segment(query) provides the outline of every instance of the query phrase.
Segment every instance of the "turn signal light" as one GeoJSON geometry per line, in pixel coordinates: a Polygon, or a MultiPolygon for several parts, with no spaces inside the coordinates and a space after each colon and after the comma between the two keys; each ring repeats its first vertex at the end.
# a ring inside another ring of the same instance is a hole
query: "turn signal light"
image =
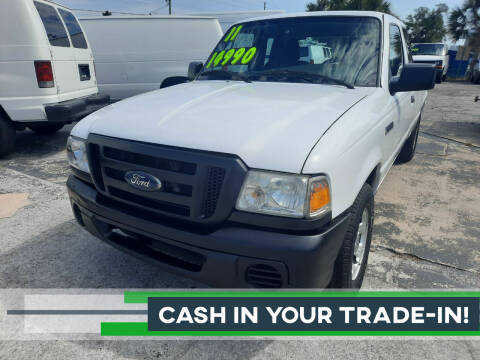
{"type": "Polygon", "coordinates": [[[330,207],[331,199],[330,192],[328,180],[325,178],[323,178],[318,180],[311,183],[310,190],[310,216],[318,215],[330,210],[331,206],[330,207]]]}
{"type": "Polygon", "coordinates": [[[49,61],[35,61],[34,64],[39,88],[50,88],[54,87],[54,80],[51,62],[49,61]]]}

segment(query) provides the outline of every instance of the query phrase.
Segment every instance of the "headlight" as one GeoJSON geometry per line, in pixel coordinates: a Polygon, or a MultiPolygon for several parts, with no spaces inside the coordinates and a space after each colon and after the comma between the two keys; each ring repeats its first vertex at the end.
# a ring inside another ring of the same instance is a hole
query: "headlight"
{"type": "Polygon", "coordinates": [[[90,173],[86,150],[85,141],[74,137],[70,136],[67,141],[67,154],[70,165],[86,173],[90,173]]]}
{"type": "Polygon", "coordinates": [[[248,172],[237,201],[236,208],[243,211],[299,218],[305,218],[320,217],[331,210],[330,187],[327,177],[323,176],[313,178],[308,176],[300,175],[293,175],[262,171],[253,170],[248,172]]]}

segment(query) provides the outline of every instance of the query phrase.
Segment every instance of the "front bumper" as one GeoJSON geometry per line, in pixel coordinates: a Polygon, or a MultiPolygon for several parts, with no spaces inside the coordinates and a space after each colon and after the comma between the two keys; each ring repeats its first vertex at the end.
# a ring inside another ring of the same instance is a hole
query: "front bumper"
{"type": "Polygon", "coordinates": [[[61,123],[70,123],[74,121],[77,121],[107,105],[110,103],[110,99],[109,95],[96,94],[85,97],[69,100],[58,103],[48,104],[44,106],[48,122],[61,123]]]}
{"type": "Polygon", "coordinates": [[[77,221],[92,234],[117,248],[155,263],[167,270],[205,283],[215,287],[233,288],[258,287],[277,287],[318,288],[327,286],[331,279],[334,263],[342,243],[349,221],[348,214],[333,221],[319,233],[310,234],[286,233],[227,222],[220,228],[208,232],[188,231],[145,220],[132,214],[109,207],[100,198],[101,196],[94,187],[72,175],[68,179],[67,186],[73,210],[77,221]]]}

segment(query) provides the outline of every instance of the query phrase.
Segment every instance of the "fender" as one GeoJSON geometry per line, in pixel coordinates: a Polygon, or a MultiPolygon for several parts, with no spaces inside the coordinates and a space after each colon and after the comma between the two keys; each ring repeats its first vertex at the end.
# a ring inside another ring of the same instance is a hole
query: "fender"
{"type": "MultiPolygon", "coordinates": [[[[356,197],[371,174],[382,162],[383,157],[382,148],[382,141],[385,136],[385,125],[381,117],[382,109],[377,105],[382,95],[380,91],[367,97],[352,108],[322,136],[310,153],[304,165],[302,173],[307,174],[327,174],[331,181],[332,207],[332,218],[340,215],[352,205],[356,197]]],[[[378,172],[373,181],[373,191],[377,190],[380,182],[378,172]]]]}

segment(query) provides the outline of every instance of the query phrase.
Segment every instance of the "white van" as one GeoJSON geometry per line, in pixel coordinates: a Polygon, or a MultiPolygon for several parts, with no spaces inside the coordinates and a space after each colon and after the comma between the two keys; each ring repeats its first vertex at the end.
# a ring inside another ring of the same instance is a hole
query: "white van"
{"type": "Polygon", "coordinates": [[[446,80],[447,73],[448,73],[449,64],[448,45],[441,43],[417,43],[413,44],[411,49],[413,57],[413,61],[416,63],[421,63],[434,64],[437,70],[436,75],[436,82],[439,83],[446,80]]]}
{"type": "Polygon", "coordinates": [[[39,0],[1,0],[0,5],[0,157],[13,150],[15,142],[15,130],[22,130],[28,127],[37,132],[45,134],[57,131],[66,123],[78,120],[108,103],[108,97],[98,95],[94,69],[93,56],[86,37],[74,14],[68,9],[49,1],[39,0]]]}
{"type": "Polygon", "coordinates": [[[106,16],[100,17],[79,18],[89,38],[95,58],[98,80],[98,86],[101,92],[108,94],[114,100],[118,100],[178,83],[185,82],[189,63],[193,61],[204,61],[223,34],[217,19],[208,17],[172,16],[106,16]]]}
{"type": "Polygon", "coordinates": [[[266,10],[262,11],[244,11],[222,12],[207,12],[193,13],[189,13],[189,15],[200,16],[205,16],[217,18],[219,22],[223,32],[224,32],[228,29],[234,24],[241,21],[258,17],[263,17],[272,15],[280,15],[285,13],[285,10],[266,10]]]}

